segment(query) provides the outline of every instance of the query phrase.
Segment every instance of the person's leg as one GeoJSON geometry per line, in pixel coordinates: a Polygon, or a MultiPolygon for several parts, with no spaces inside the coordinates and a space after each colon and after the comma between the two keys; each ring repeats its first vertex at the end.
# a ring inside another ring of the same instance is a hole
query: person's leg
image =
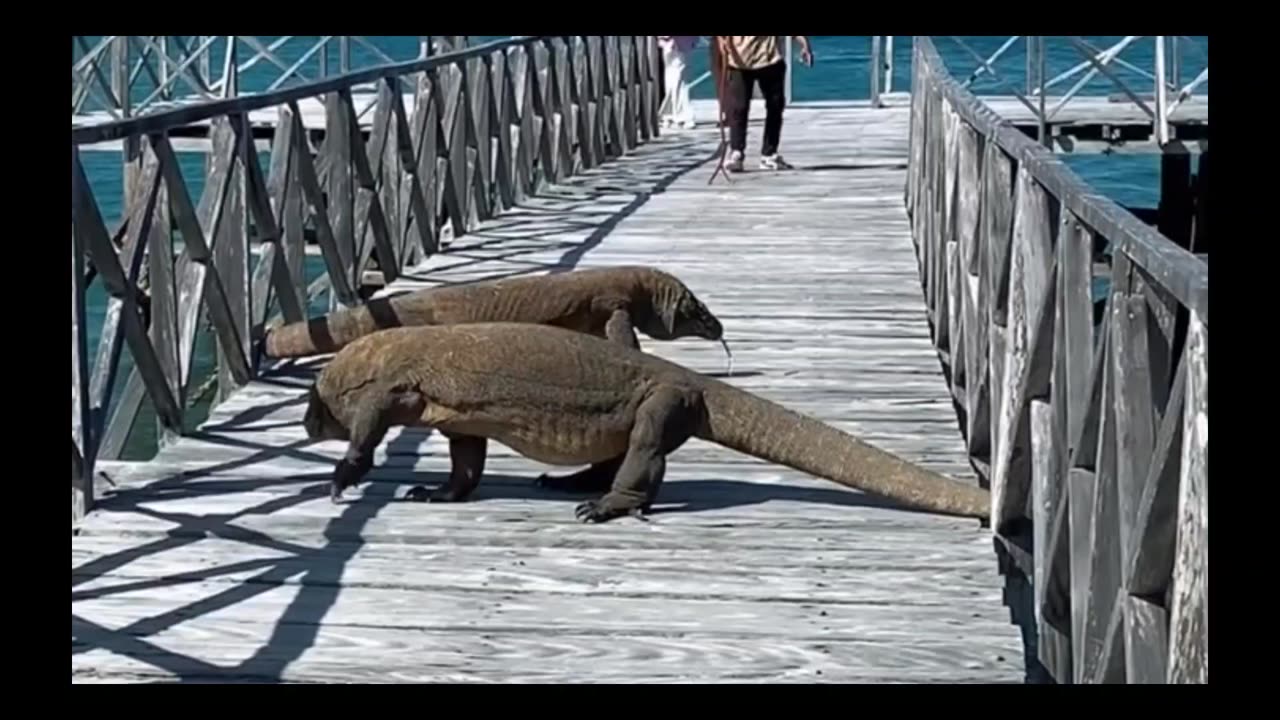
{"type": "Polygon", "coordinates": [[[676,90],[679,74],[683,69],[675,59],[677,52],[671,44],[662,43],[661,47],[664,70],[663,77],[663,87],[664,93],[662,103],[661,123],[665,126],[671,126],[675,119],[676,90]]]}
{"type": "Polygon", "coordinates": [[[680,127],[694,127],[694,118],[690,98],[690,91],[685,76],[687,64],[685,54],[678,49],[673,51],[671,63],[677,68],[674,74],[674,89],[672,97],[671,117],[680,127]]]}
{"type": "Polygon", "coordinates": [[[781,157],[778,152],[783,121],[783,116],[786,100],[785,91],[786,61],[758,70],[758,76],[766,107],[766,118],[761,149],[761,167],[768,169],[785,169],[790,167],[781,157]]]}
{"type": "Polygon", "coordinates": [[[742,167],[752,90],[752,83],[747,71],[726,66],[726,92],[727,98],[726,109],[729,121],[729,141],[730,157],[726,165],[730,171],[740,171],[742,167]]]}

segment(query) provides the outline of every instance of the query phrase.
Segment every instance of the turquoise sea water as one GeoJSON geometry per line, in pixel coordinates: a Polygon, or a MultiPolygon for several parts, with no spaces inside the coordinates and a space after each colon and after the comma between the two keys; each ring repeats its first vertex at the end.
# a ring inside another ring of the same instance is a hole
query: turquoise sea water
{"type": "MultiPolygon", "coordinates": [[[[866,99],[870,86],[871,39],[866,36],[812,36],[816,64],[812,69],[797,65],[793,77],[794,101],[866,99]]],[[[1115,201],[1128,205],[1154,207],[1158,201],[1159,161],[1156,155],[1068,155],[1063,158],[1086,182],[1115,201]]],[[[82,157],[97,202],[109,229],[120,223],[122,186],[119,153],[86,151],[82,157]]],[[[1194,36],[1198,48],[1185,42],[1179,55],[1181,84],[1189,83],[1207,64],[1208,40],[1203,36],[1194,36]]],[[[1026,86],[1023,43],[1019,40],[995,66],[1000,79],[1021,90],[1026,86]]],[[[409,60],[418,56],[417,36],[380,36],[365,39],[394,61],[409,60]]],[[[962,46],[946,38],[935,39],[944,61],[957,77],[967,77],[979,64],[962,46]]],[[[107,303],[99,283],[95,282],[87,297],[90,361],[91,367],[107,303]]],[[[911,36],[897,36],[894,42],[893,91],[910,89],[911,36]]],[[[1046,49],[1047,76],[1053,77],[1083,61],[1080,55],[1063,40],[1054,39],[1046,49]]],[[[178,159],[194,201],[203,191],[203,154],[181,152],[178,159]]],[[[240,76],[243,91],[260,91],[278,77],[281,69],[263,60],[240,76]]],[[[1153,66],[1154,38],[1142,38],[1120,56],[1129,63],[1148,72],[1153,66]]],[[[1000,48],[1008,38],[993,36],[963,36],[959,39],[985,58],[1000,48]]],[[[276,52],[283,63],[291,64],[307,51],[316,38],[298,38],[282,45],[276,52]]],[[[203,334],[192,377],[206,377],[213,363],[213,340],[203,334]]],[[[363,68],[386,61],[365,45],[351,43],[351,68],[363,68]]],[[[139,432],[130,443],[126,456],[132,459],[145,458],[155,450],[151,432],[139,432]]],[[[1114,73],[1142,94],[1152,93],[1152,82],[1130,68],[1114,65],[1114,73]]],[[[985,75],[970,88],[977,94],[1011,94],[1006,86],[985,75]]],[[[1119,93],[1110,80],[1098,74],[1081,92],[1087,95],[1119,93]]],[[[690,57],[690,79],[700,76],[707,68],[705,44],[690,57]]],[[[152,93],[154,86],[144,72],[131,93],[136,103],[152,93]]],[[[1122,36],[1086,36],[1086,40],[1101,49],[1120,41],[1122,36]]],[[[310,79],[318,77],[319,59],[314,57],[299,69],[310,79]]],[[[712,85],[706,81],[692,91],[695,98],[714,98],[712,85]]],[[[329,47],[329,72],[336,72],[340,62],[335,42],[329,47]]],[[[308,274],[314,277],[321,271],[322,260],[308,257],[308,274]]],[[[224,51],[221,39],[213,44],[213,65],[217,67],[224,51]]],[[[145,404],[139,426],[155,425],[149,408],[145,404]]],[[[130,361],[125,350],[117,390],[122,386],[130,361]]],[[[472,44],[499,39],[495,36],[471,36],[472,44]]],[[[1075,84],[1075,77],[1054,89],[1061,92],[1075,84]]],[[[190,92],[184,85],[177,86],[179,96],[190,92]]],[[[242,54],[238,60],[243,63],[252,54],[242,54]]],[[[1207,81],[1196,92],[1208,92],[1207,81]]],[[[261,154],[264,169],[269,157],[261,154]]],[[[269,44],[274,38],[258,37],[269,44]]]]}

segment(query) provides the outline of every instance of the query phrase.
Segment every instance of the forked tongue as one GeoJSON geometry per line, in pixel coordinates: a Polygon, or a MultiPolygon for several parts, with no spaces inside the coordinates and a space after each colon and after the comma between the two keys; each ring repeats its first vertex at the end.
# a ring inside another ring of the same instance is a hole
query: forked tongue
{"type": "Polygon", "coordinates": [[[720,341],[727,355],[728,363],[727,375],[732,377],[733,371],[733,357],[729,347],[727,341],[721,338],[720,341]]]}

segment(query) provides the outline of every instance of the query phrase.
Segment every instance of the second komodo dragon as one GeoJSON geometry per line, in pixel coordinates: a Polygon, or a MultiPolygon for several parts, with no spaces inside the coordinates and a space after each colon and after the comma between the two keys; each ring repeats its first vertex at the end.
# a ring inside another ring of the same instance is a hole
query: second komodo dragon
{"type": "Polygon", "coordinates": [[[987,519],[991,497],[986,491],[933,473],[818,421],[710,377],[615,342],[558,328],[508,323],[389,329],[371,334],[347,346],[334,357],[310,389],[304,424],[310,439],[348,440],[348,449],[335,468],[330,491],[335,501],[370,470],[375,450],[391,426],[433,427],[449,440],[451,467],[449,479],[432,493],[416,487],[410,494],[441,502],[466,500],[481,481],[489,439],[502,443],[527,458],[553,465],[590,465],[577,473],[543,480],[551,487],[607,493],[575,508],[582,522],[599,522],[648,510],[664,478],[667,456],[695,437],[923,510],[987,519]]]}
{"type": "Polygon", "coordinates": [[[271,329],[265,338],[264,351],[271,358],[288,358],[335,352],[358,338],[385,328],[487,322],[512,322],[556,326],[608,338],[638,349],[637,330],[655,339],[666,340],[695,336],[724,343],[722,325],[686,285],[670,274],[644,265],[585,269],[566,273],[488,281],[422,290],[386,298],[371,299],[366,305],[339,310],[321,317],[271,329]]]}

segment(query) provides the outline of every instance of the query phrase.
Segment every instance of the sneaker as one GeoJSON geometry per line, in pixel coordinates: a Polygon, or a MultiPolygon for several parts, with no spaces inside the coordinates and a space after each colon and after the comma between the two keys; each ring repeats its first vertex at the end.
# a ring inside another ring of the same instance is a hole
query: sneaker
{"type": "Polygon", "coordinates": [[[726,163],[726,168],[729,172],[740,173],[744,171],[744,157],[741,151],[734,150],[730,153],[728,161],[726,163]]]}
{"type": "Polygon", "coordinates": [[[768,156],[763,156],[760,161],[760,168],[763,170],[788,170],[794,168],[779,154],[775,154],[768,156]]]}

